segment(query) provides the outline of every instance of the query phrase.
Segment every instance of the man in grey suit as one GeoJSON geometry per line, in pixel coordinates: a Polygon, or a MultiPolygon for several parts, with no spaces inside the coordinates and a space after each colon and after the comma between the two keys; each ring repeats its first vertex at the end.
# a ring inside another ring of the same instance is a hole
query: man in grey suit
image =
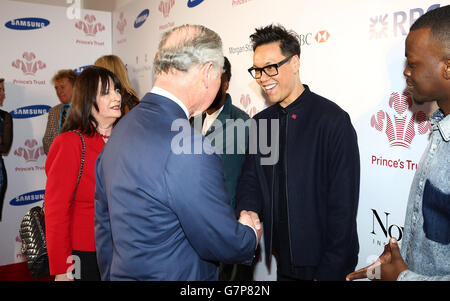
{"type": "Polygon", "coordinates": [[[77,78],[77,74],[72,70],[68,69],[64,69],[58,71],[53,77],[51,82],[55,87],[56,93],[59,99],[60,103],[50,109],[48,115],[48,119],[46,129],[43,139],[43,146],[45,154],[48,154],[51,145],[56,136],[61,133],[61,129],[68,114],[69,113],[73,89],[73,86],[77,78]]]}

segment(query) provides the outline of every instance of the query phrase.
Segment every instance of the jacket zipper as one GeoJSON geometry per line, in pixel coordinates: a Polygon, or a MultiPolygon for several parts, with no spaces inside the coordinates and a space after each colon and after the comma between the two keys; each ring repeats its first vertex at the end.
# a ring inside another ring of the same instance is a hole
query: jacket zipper
{"type": "Polygon", "coordinates": [[[288,231],[289,247],[290,255],[291,265],[293,265],[293,258],[291,244],[290,222],[289,209],[288,185],[288,178],[287,163],[288,155],[287,157],[288,149],[288,123],[289,117],[288,119],[288,114],[286,114],[286,123],[285,144],[285,148],[284,155],[285,155],[284,159],[285,175],[286,201],[288,225],[288,231]]]}

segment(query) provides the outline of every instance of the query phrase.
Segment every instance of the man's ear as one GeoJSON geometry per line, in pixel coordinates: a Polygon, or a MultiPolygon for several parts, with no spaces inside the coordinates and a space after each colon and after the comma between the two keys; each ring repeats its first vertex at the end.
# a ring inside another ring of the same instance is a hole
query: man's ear
{"type": "Polygon", "coordinates": [[[300,60],[299,56],[295,55],[291,58],[293,66],[295,72],[299,72],[300,66],[300,60]]]}
{"type": "Polygon", "coordinates": [[[450,58],[448,58],[444,66],[444,68],[443,75],[446,80],[450,80],[450,58]]]}
{"type": "Polygon", "coordinates": [[[212,78],[214,74],[213,65],[213,63],[212,62],[208,62],[204,64],[201,69],[202,79],[204,85],[207,90],[209,87],[210,81],[214,78],[212,78]]]}

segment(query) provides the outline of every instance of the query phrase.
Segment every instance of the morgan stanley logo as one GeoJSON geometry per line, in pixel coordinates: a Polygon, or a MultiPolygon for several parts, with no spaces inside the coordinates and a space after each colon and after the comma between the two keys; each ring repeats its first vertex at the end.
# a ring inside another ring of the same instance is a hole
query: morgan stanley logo
{"type": "Polygon", "coordinates": [[[166,1],[161,1],[158,8],[160,12],[162,12],[164,17],[167,18],[169,15],[171,9],[175,4],[175,0],[164,0],[166,1]]]}
{"type": "Polygon", "coordinates": [[[75,23],[75,27],[80,30],[84,32],[86,36],[96,36],[98,32],[102,32],[106,29],[104,25],[102,23],[96,22],[96,17],[93,15],[85,15],[84,20],[85,21],[79,21],[75,23]]]}
{"type": "MultiPolygon", "coordinates": [[[[219,129],[226,129],[215,131],[214,137],[211,139],[193,139],[192,134],[193,129],[190,123],[185,119],[177,119],[172,124],[171,131],[178,133],[172,138],[171,145],[171,149],[173,153],[177,155],[184,154],[216,154],[220,155],[224,154],[228,155],[241,154],[245,154],[245,150],[240,146],[245,145],[246,133],[249,133],[248,148],[248,154],[260,154],[260,161],[261,165],[273,165],[278,162],[279,154],[279,120],[275,119],[270,120],[270,129],[269,131],[268,120],[264,119],[257,120],[249,119],[245,121],[241,119],[234,120],[230,119],[225,120],[225,124],[216,119],[213,124],[214,128],[219,129]],[[268,134],[270,130],[270,137],[271,145],[268,145],[268,134]],[[225,154],[223,151],[224,142],[226,142],[225,154]]],[[[202,118],[194,118],[193,128],[202,128],[202,118]]]]}
{"type": "Polygon", "coordinates": [[[46,68],[46,64],[40,60],[36,61],[35,62],[36,56],[33,52],[24,52],[22,56],[24,60],[20,59],[18,59],[12,62],[12,67],[22,70],[23,74],[27,75],[31,75],[34,76],[38,70],[41,70],[46,68]]]}
{"type": "Polygon", "coordinates": [[[35,191],[24,194],[16,197],[10,201],[10,205],[15,206],[22,206],[27,205],[38,202],[43,201],[45,196],[45,190],[37,190],[39,191],[35,191]]]}
{"type": "Polygon", "coordinates": [[[412,114],[409,109],[412,107],[413,103],[411,95],[405,91],[400,95],[397,91],[391,94],[389,101],[389,106],[392,110],[391,114],[380,109],[376,114],[371,117],[370,125],[378,131],[386,134],[390,146],[393,147],[399,146],[400,147],[410,148],[413,140],[417,133],[420,135],[424,135],[432,130],[426,115],[423,111],[418,111],[412,114]]]}
{"type": "Polygon", "coordinates": [[[134,28],[136,28],[136,29],[142,26],[146,21],[149,16],[150,12],[148,9],[145,9],[138,15],[134,23],[134,28]]]}
{"type": "Polygon", "coordinates": [[[197,6],[203,2],[205,0],[188,0],[187,5],[190,8],[196,7],[197,6]]]}
{"type": "Polygon", "coordinates": [[[39,18],[23,18],[19,19],[15,19],[10,21],[5,24],[6,27],[13,30],[30,30],[41,29],[49,25],[50,21],[45,19],[39,18]]]}
{"type": "Polygon", "coordinates": [[[24,147],[20,147],[14,151],[14,155],[20,157],[22,157],[27,163],[30,162],[37,162],[37,161],[40,157],[45,155],[44,151],[43,146],[39,146],[37,140],[33,139],[30,139],[25,141],[24,147]]]}

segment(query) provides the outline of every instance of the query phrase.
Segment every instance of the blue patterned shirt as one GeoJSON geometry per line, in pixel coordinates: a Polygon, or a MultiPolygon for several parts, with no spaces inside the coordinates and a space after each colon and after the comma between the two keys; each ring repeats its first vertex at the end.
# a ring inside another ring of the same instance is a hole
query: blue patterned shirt
{"type": "Polygon", "coordinates": [[[450,115],[444,116],[443,111],[437,110],[431,118],[432,130],[431,139],[422,157],[412,183],[407,208],[403,241],[401,251],[402,256],[409,268],[398,276],[398,280],[450,280],[450,115]]]}

